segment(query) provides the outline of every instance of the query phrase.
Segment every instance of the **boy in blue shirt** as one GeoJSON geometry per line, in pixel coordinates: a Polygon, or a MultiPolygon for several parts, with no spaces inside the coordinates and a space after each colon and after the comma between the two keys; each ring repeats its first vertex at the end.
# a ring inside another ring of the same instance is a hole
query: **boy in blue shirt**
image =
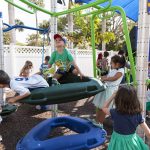
{"type": "Polygon", "coordinates": [[[40,71],[43,75],[44,70],[48,69],[48,63],[50,59],[50,56],[46,56],[45,58],[45,62],[41,64],[40,69],[40,71]]]}

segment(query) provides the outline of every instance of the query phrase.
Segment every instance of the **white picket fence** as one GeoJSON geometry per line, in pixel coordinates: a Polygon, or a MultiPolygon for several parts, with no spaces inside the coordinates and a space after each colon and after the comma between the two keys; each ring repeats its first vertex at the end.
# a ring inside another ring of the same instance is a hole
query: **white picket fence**
{"type": "MultiPolygon", "coordinates": [[[[34,73],[40,70],[39,69],[39,68],[42,62],[42,47],[21,46],[7,45],[5,45],[4,48],[4,68],[7,73],[11,76],[17,76],[25,62],[25,61],[29,60],[33,62],[33,67],[34,65],[33,72],[34,73]]],[[[70,51],[79,67],[85,75],[92,76],[93,76],[93,72],[92,55],[92,50],[75,49],[70,51]]],[[[52,54],[51,53],[50,47],[45,47],[44,54],[44,56],[52,54]]],[[[114,52],[112,50],[110,53],[110,58],[113,54],[114,56],[114,52]]]]}

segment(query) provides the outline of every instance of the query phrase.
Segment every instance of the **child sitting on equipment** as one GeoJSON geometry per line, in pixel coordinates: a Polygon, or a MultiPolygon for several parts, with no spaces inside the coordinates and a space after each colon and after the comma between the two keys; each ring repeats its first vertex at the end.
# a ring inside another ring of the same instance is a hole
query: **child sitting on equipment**
{"type": "Polygon", "coordinates": [[[81,80],[83,76],[83,75],[74,60],[73,57],[69,51],[65,48],[66,42],[64,38],[62,38],[62,36],[58,34],[55,34],[54,37],[56,49],[52,54],[49,62],[49,67],[51,68],[54,63],[55,63],[58,68],[55,74],[54,73],[54,78],[58,80],[59,79],[63,76],[67,74],[66,73],[70,72],[76,75],[80,74],[81,80]]]}
{"type": "Polygon", "coordinates": [[[25,64],[21,70],[19,76],[24,77],[29,77],[30,73],[32,72],[33,64],[31,61],[26,61],[25,64]]]}
{"type": "Polygon", "coordinates": [[[101,80],[106,83],[106,88],[107,86],[106,90],[96,95],[94,98],[93,104],[95,105],[97,109],[96,112],[96,120],[93,120],[93,124],[97,125],[98,126],[102,127],[103,121],[104,123],[105,115],[102,110],[102,108],[104,104],[104,103],[107,99],[111,97],[111,96],[114,92],[115,91],[117,90],[124,75],[124,68],[125,64],[121,57],[117,55],[116,55],[111,58],[111,69],[112,69],[107,76],[103,76],[102,75],[101,80]]]}
{"type": "Polygon", "coordinates": [[[30,91],[38,88],[42,88],[49,87],[49,86],[45,79],[41,76],[37,74],[27,77],[22,76],[16,77],[12,79],[10,79],[10,78],[6,72],[2,70],[0,70],[0,88],[6,88],[6,87],[10,88],[15,91],[15,92],[20,95],[18,95],[14,97],[9,99],[8,102],[10,103],[14,103],[30,95],[30,91]]]}
{"type": "Polygon", "coordinates": [[[48,67],[48,63],[50,59],[50,56],[46,56],[45,58],[45,62],[41,64],[40,69],[40,73],[43,75],[46,69],[47,71],[48,67]]]}
{"type": "Polygon", "coordinates": [[[109,142],[108,150],[122,150],[120,149],[129,150],[149,150],[149,148],[140,137],[136,134],[136,130],[139,125],[144,131],[147,137],[150,139],[150,130],[145,122],[144,118],[142,116],[142,108],[140,104],[140,102],[137,96],[136,90],[131,86],[121,86],[118,91],[118,92],[113,94],[105,103],[102,109],[105,115],[110,115],[113,121],[113,133],[111,137],[110,144],[109,142]],[[109,109],[111,103],[114,103],[115,107],[115,109],[109,109]]]}
{"type": "Polygon", "coordinates": [[[101,66],[101,62],[103,57],[102,53],[100,53],[98,54],[97,63],[97,67],[101,70],[102,69],[101,66]]]}
{"type": "Polygon", "coordinates": [[[49,80],[49,76],[50,77],[54,74],[55,70],[54,68],[49,68],[48,65],[49,67],[49,63],[48,63],[50,59],[50,56],[46,56],[45,58],[45,62],[41,64],[40,68],[40,72],[38,74],[42,75],[44,78],[44,79],[49,80]]]}

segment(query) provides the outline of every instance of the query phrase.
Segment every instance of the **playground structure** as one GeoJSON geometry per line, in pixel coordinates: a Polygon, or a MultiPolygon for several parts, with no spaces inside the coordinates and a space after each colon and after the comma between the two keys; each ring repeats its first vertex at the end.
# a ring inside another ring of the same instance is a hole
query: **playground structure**
{"type": "MultiPolygon", "coordinates": [[[[130,40],[129,38],[129,34],[127,25],[126,20],[126,15],[124,11],[121,7],[115,6],[111,6],[112,2],[112,0],[97,0],[88,4],[82,5],[78,7],[77,7],[67,10],[60,12],[55,12],[55,8],[54,11],[49,11],[42,8],[26,0],[19,0],[22,2],[26,4],[34,9],[38,10],[50,15],[52,18],[51,23],[52,21],[51,32],[52,37],[56,32],[56,27],[53,26],[57,24],[56,17],[58,17],[67,14],[76,12],[82,10],[88,9],[89,8],[93,7],[97,10],[95,10],[89,13],[81,15],[83,17],[87,15],[92,15],[91,18],[91,38],[93,53],[93,70],[94,76],[95,78],[97,74],[96,61],[96,57],[95,40],[94,22],[94,20],[95,16],[103,13],[110,12],[119,11],[121,14],[123,23],[123,27],[126,41],[128,53],[129,55],[129,59],[131,64],[131,68],[132,76],[134,84],[136,84],[135,67],[132,53],[130,40]],[[105,2],[107,2],[107,3],[104,7],[98,6],[101,4],[105,2]]],[[[54,43],[53,38],[51,38],[52,40],[51,44],[52,48],[53,51],[54,49],[54,43]]],[[[51,1],[52,3],[51,5],[55,7],[56,6],[56,2],[55,1],[51,1]]],[[[21,8],[20,8],[18,9],[23,9],[21,8]]],[[[7,2],[9,2],[8,0],[7,2]]],[[[55,115],[55,112],[54,113],[55,115]]]]}
{"type": "MultiPolygon", "coordinates": [[[[95,41],[94,20],[95,16],[100,14],[102,13],[119,11],[122,17],[124,33],[129,57],[129,60],[131,64],[131,69],[133,81],[134,85],[138,85],[138,95],[144,107],[145,105],[145,94],[146,90],[145,81],[147,77],[148,67],[148,60],[149,40],[149,34],[144,28],[148,29],[148,31],[149,31],[150,25],[147,12],[146,14],[142,12],[146,12],[146,4],[147,4],[146,0],[141,2],[140,0],[139,19],[139,21],[138,26],[139,24],[138,37],[137,62],[137,66],[135,69],[135,65],[131,48],[131,45],[129,36],[128,27],[127,29],[126,15],[124,11],[121,7],[117,6],[111,6],[112,2],[111,0],[97,0],[88,4],[82,5],[76,8],[73,8],[65,11],[59,12],[55,12],[55,8],[53,11],[49,11],[42,8],[26,0],[19,0],[22,2],[26,4],[34,9],[41,11],[48,14],[52,17],[52,21],[53,25],[51,30],[52,34],[56,33],[56,26],[57,20],[56,22],[56,17],[70,13],[74,13],[74,12],[87,9],[91,7],[95,7],[95,10],[89,13],[85,14],[84,14],[80,17],[83,17],[87,15],[91,15],[91,38],[93,53],[93,68],[94,76],[95,78],[97,73],[96,64],[96,58],[95,41]],[[100,6],[100,4],[106,3],[104,2],[108,2],[104,6],[100,6]],[[136,74],[136,68],[137,70],[137,77],[136,74]]],[[[3,54],[3,48],[2,44],[0,44],[0,55],[2,58],[3,54]]],[[[0,27],[0,33],[2,33],[2,17],[0,17],[1,18],[0,27]]],[[[0,64],[2,69],[4,68],[3,57],[1,60],[1,64],[0,64]]],[[[53,3],[55,3],[53,6],[55,7],[56,6],[56,2],[52,0],[53,3]]],[[[2,40],[2,36],[0,39],[0,43],[3,43],[2,40]]],[[[52,46],[54,46],[54,43],[52,39],[52,46]]],[[[8,0],[6,1],[9,2],[8,0]]]]}

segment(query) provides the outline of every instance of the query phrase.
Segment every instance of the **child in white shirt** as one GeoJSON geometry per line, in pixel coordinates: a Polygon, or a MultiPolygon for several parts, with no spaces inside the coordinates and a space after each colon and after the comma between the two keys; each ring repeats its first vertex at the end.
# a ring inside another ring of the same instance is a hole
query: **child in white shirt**
{"type": "Polygon", "coordinates": [[[16,93],[20,95],[18,95],[14,97],[9,99],[8,102],[10,103],[14,103],[30,95],[30,90],[32,90],[38,88],[42,88],[49,87],[49,86],[46,80],[41,76],[37,74],[33,75],[29,77],[16,77],[12,79],[10,79],[10,78],[6,72],[2,70],[0,70],[0,88],[4,88],[8,87],[16,92],[16,93]]]}

